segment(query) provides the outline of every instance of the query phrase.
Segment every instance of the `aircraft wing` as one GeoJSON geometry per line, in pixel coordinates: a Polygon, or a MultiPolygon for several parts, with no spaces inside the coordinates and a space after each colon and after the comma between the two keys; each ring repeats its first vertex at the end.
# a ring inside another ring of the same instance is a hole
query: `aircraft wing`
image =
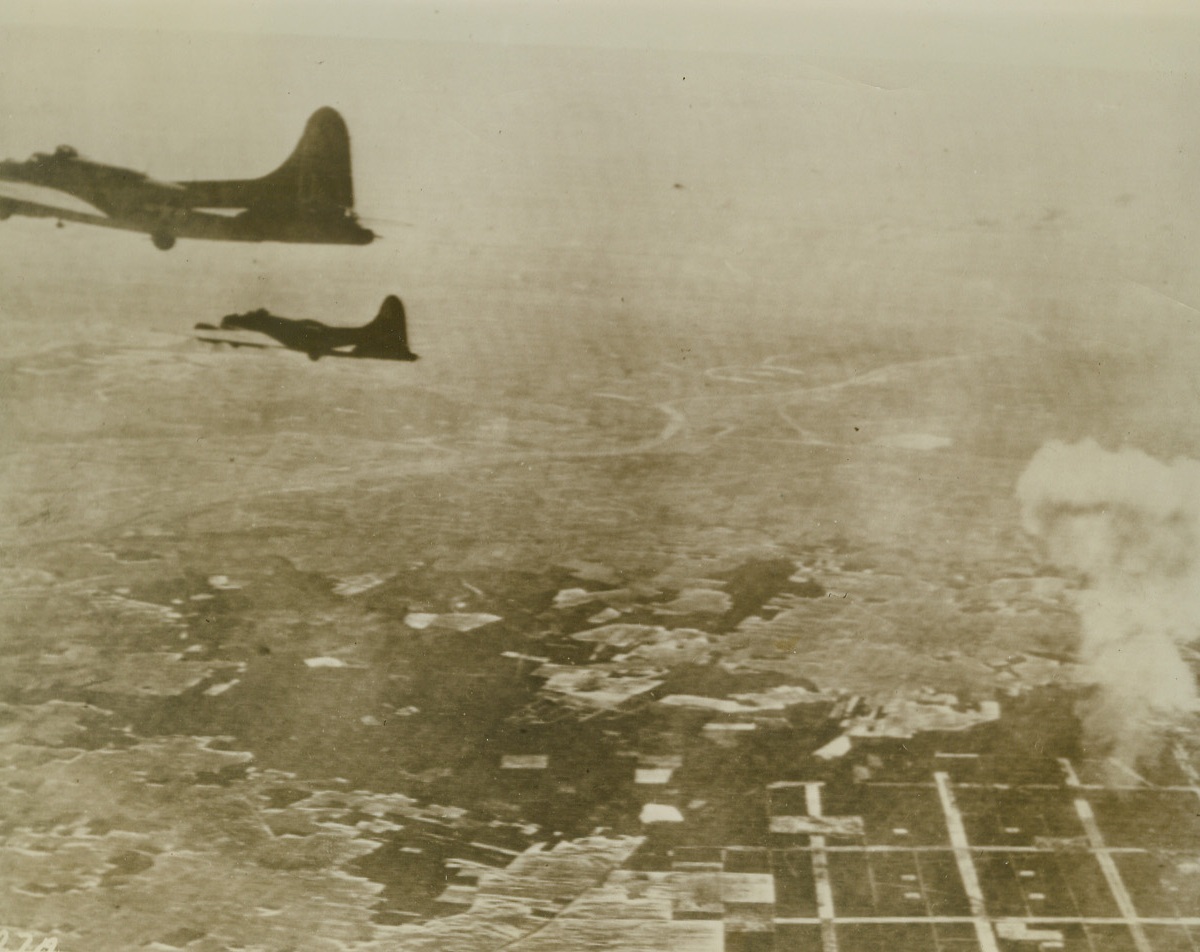
{"type": "Polygon", "coordinates": [[[51,218],[63,221],[70,221],[136,232],[145,232],[147,228],[130,222],[105,216],[56,207],[0,195],[0,216],[6,217],[12,213],[29,217],[51,218]]]}
{"type": "MultiPolygon", "coordinates": [[[[297,353],[306,353],[301,349],[287,347],[281,344],[269,344],[224,337],[198,336],[193,339],[199,341],[219,345],[226,345],[234,349],[242,348],[261,349],[270,349],[291,351],[297,353]]],[[[330,357],[355,358],[358,356],[349,351],[339,350],[324,350],[319,352],[319,358],[330,357]]]]}
{"type": "Polygon", "coordinates": [[[280,345],[276,345],[226,338],[196,336],[195,340],[219,345],[224,344],[236,349],[241,347],[245,347],[255,349],[287,349],[280,345]]]}

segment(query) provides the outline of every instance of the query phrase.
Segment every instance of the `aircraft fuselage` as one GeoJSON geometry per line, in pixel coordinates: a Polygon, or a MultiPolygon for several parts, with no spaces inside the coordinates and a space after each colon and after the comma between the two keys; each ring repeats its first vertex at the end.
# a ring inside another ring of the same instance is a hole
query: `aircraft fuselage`
{"type": "Polygon", "coordinates": [[[221,328],[257,331],[275,339],[286,348],[316,355],[327,354],[338,348],[358,343],[363,334],[361,329],[333,327],[312,319],[296,320],[278,317],[265,311],[258,311],[240,315],[231,315],[222,320],[221,328]]]}
{"type": "MultiPolygon", "coordinates": [[[[288,349],[305,353],[314,361],[323,356],[351,357],[414,362],[419,357],[408,348],[406,315],[399,297],[390,294],[383,302],[375,319],[362,327],[339,327],[308,319],[294,319],[277,316],[264,309],[225,316],[219,326],[198,323],[196,329],[206,331],[251,331],[266,335],[288,349]]],[[[228,344],[234,347],[261,347],[265,345],[235,339],[203,337],[199,339],[216,344],[228,344]]]]}
{"type": "Polygon", "coordinates": [[[0,194],[0,219],[16,214],[78,222],[151,234],[157,247],[169,249],[177,237],[241,241],[270,241],[367,245],[377,236],[361,225],[352,209],[353,191],[350,175],[349,141],[342,118],[330,108],[315,112],[292,156],[275,172],[257,179],[219,181],[167,182],[155,180],[141,172],[84,159],[70,146],[62,146],[52,153],[38,153],[26,162],[0,161],[0,180],[51,189],[71,196],[97,209],[95,214],[0,194]]]}

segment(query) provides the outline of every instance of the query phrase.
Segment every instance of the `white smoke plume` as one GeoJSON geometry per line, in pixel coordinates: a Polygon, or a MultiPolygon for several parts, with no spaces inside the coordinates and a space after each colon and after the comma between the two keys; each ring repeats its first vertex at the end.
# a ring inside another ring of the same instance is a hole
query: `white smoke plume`
{"type": "Polygon", "coordinates": [[[1112,453],[1089,440],[1076,444],[1049,442],[1036,453],[1016,485],[1026,530],[1041,541],[1051,562],[1081,574],[1084,586],[1075,599],[1082,630],[1080,661],[1088,678],[1098,686],[1098,695],[1085,719],[1085,740],[1128,764],[1153,753],[1150,740],[1155,724],[1170,722],[1197,709],[1197,681],[1180,649],[1200,637],[1200,462],[1181,458],[1167,464],[1131,448],[1112,453]]]}

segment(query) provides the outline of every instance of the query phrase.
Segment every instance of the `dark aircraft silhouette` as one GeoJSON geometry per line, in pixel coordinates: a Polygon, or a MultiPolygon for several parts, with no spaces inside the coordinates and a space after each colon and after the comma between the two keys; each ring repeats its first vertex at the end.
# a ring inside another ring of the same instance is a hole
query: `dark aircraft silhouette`
{"type": "Polygon", "coordinates": [[[312,114],[294,151],[278,169],[260,178],[243,180],[162,182],[139,172],[83,159],[71,146],[60,146],[53,154],[38,153],[26,162],[0,161],[0,180],[54,189],[91,204],[100,214],[76,211],[0,194],[0,221],[16,214],[85,223],[150,234],[156,247],[167,251],[179,237],[217,240],[293,242],[364,245],[378,236],[360,224],[354,212],[349,137],[344,120],[334,109],[325,107],[312,114]]]}
{"type": "MultiPolygon", "coordinates": [[[[391,294],[383,302],[377,316],[368,324],[359,328],[331,327],[315,320],[296,320],[273,315],[264,309],[226,316],[219,326],[204,323],[196,325],[196,329],[205,331],[246,330],[263,333],[279,342],[285,348],[305,353],[314,361],[326,356],[412,361],[419,357],[408,349],[405,311],[401,299],[391,294]]],[[[268,348],[272,345],[227,338],[199,337],[202,341],[236,347],[268,348]]]]}

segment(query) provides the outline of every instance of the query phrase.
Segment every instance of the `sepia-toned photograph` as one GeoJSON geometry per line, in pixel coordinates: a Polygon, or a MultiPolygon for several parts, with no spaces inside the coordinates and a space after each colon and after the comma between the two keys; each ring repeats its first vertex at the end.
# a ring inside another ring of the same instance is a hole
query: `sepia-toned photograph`
{"type": "Polygon", "coordinates": [[[94,0],[5,0],[0,13],[0,952],[1200,952],[1200,12],[1187,0],[94,0]]]}

